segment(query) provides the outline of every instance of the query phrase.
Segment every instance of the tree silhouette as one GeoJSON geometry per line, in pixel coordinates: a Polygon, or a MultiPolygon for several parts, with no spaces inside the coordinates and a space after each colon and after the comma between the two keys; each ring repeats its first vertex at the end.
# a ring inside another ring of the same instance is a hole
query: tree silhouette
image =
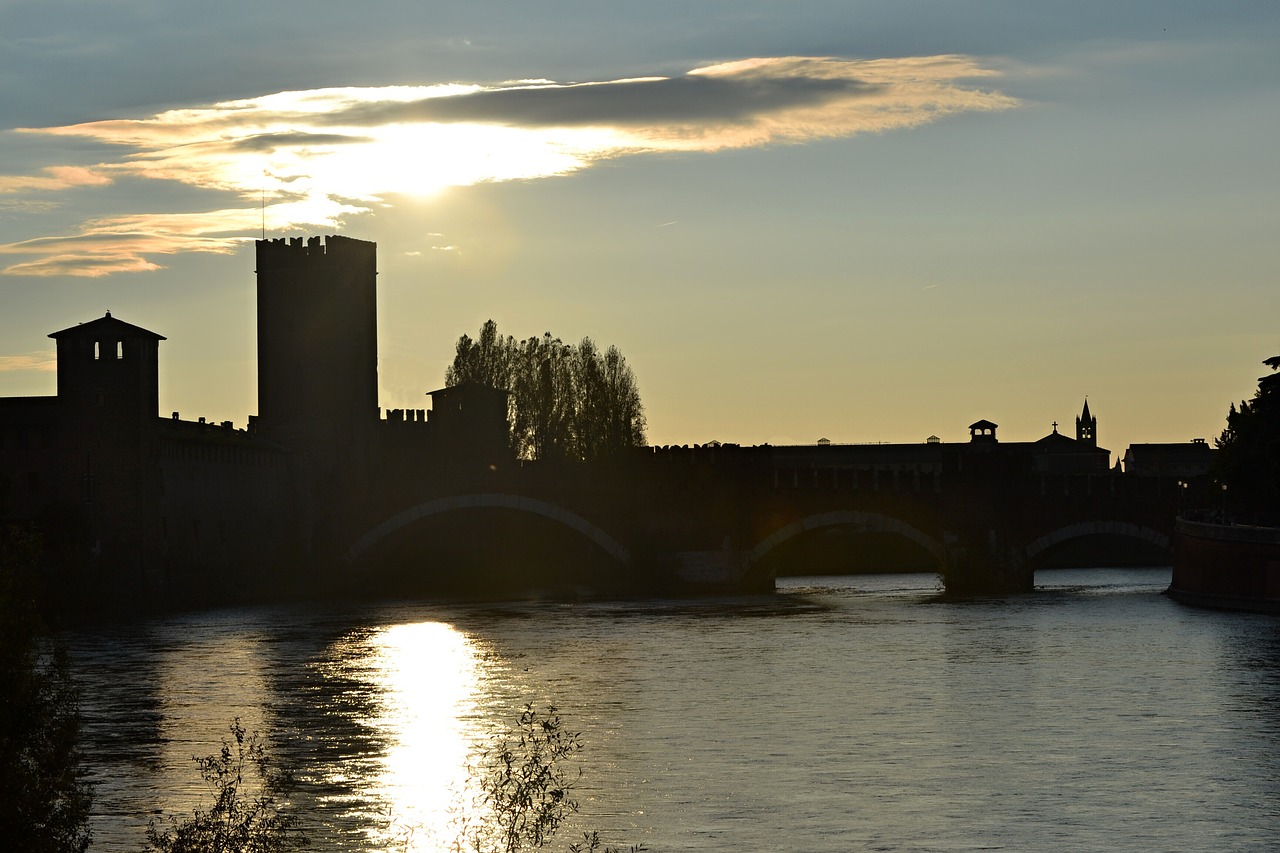
{"type": "MultiPolygon", "coordinates": [[[[1227,416],[1227,426],[1215,442],[1219,452],[1215,460],[1215,469],[1218,479],[1227,487],[1232,507],[1258,521],[1274,523],[1280,506],[1280,373],[1273,373],[1259,379],[1259,386],[1251,400],[1241,402],[1238,408],[1232,403],[1227,416]]],[[[1265,359],[1263,363],[1274,371],[1280,368],[1280,355],[1265,359]]]]}
{"type": "Polygon", "coordinates": [[[0,836],[6,849],[37,853],[71,853],[85,850],[91,838],[87,823],[91,792],[83,775],[79,738],[79,696],[64,648],[43,637],[35,602],[40,543],[34,533],[14,528],[0,530],[0,751],[8,762],[4,795],[0,797],[0,836]]]}
{"type": "Polygon", "coordinates": [[[447,387],[471,381],[509,391],[508,420],[514,448],[522,459],[599,459],[645,443],[645,417],[634,373],[618,349],[612,345],[603,351],[587,336],[575,347],[548,333],[519,341],[500,334],[494,321],[484,323],[476,340],[462,334],[456,345],[455,359],[444,374],[447,387]]]}
{"type": "Polygon", "coordinates": [[[284,809],[295,782],[291,771],[275,766],[258,735],[247,732],[237,717],[229,728],[231,739],[223,739],[220,752],[203,758],[193,757],[202,778],[215,797],[210,809],[195,808],[191,817],[181,820],[169,815],[167,829],[152,819],[147,829],[148,853],[274,853],[305,848],[310,840],[301,830],[298,817],[284,809]]]}

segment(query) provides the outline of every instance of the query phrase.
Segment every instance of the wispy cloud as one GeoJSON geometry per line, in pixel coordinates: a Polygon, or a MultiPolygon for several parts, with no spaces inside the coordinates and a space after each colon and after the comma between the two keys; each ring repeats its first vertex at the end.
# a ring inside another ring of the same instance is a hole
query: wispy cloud
{"type": "Polygon", "coordinates": [[[870,60],[799,57],[751,59],[697,68],[681,76],[570,83],[524,79],[495,85],[459,84],[294,91],[165,112],[149,118],[111,120],[22,131],[46,136],[86,138],[124,149],[121,157],[86,168],[52,166],[34,176],[0,176],[0,192],[29,195],[159,180],[237,196],[243,205],[197,213],[149,213],[96,219],[83,223],[77,234],[0,245],[0,254],[31,256],[4,269],[6,275],[99,275],[159,268],[155,257],[183,251],[229,252],[265,225],[273,231],[340,226],[344,218],[370,210],[392,194],[430,194],[446,187],[567,175],[607,159],[644,153],[699,152],[801,142],[912,127],[963,111],[1005,109],[1016,105],[1015,99],[975,84],[996,74],[963,55],[870,60]]]}
{"type": "Polygon", "coordinates": [[[54,351],[50,350],[26,355],[6,356],[0,356],[0,372],[27,371],[52,371],[56,369],[56,357],[54,351]]]}
{"type": "Polygon", "coordinates": [[[111,178],[88,168],[69,166],[54,166],[43,169],[41,175],[23,176],[0,175],[0,193],[14,193],[36,191],[54,191],[86,186],[100,186],[112,183],[111,178]]]}

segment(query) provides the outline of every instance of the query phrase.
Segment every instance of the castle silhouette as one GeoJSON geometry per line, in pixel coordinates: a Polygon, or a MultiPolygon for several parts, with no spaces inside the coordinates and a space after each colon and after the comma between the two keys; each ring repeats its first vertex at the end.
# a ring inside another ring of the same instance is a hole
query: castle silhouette
{"type": "MultiPolygon", "coordinates": [[[[258,413],[243,427],[159,415],[158,373],[160,334],[107,315],[51,334],[57,349],[57,395],[0,398],[0,520],[33,524],[41,533],[50,563],[74,567],[76,581],[121,597],[150,596],[171,603],[235,597],[238,586],[262,589],[340,551],[357,536],[363,508],[374,493],[408,483],[482,477],[517,466],[507,434],[505,390],[469,385],[431,391],[431,409],[380,410],[377,397],[376,243],[340,236],[262,240],[256,243],[258,413]]],[[[1109,451],[1098,446],[1097,421],[1086,400],[1072,437],[1054,431],[1035,442],[998,442],[996,424],[982,419],[970,426],[969,449],[1009,476],[1113,473],[1109,451]]],[[[776,467],[816,466],[838,449],[846,465],[905,472],[936,438],[921,444],[771,448],[776,467]]],[[[1203,441],[1172,445],[1133,445],[1126,454],[1126,474],[1133,476],[1201,476],[1208,468],[1211,451],[1203,441]]]]}
{"type": "Polygon", "coordinates": [[[266,584],[319,554],[337,529],[344,511],[360,502],[381,470],[398,470],[409,476],[445,476],[455,467],[508,463],[505,392],[466,385],[432,392],[432,410],[379,410],[377,400],[376,243],[339,236],[257,242],[258,412],[245,427],[159,416],[158,374],[160,334],[107,315],[51,334],[56,343],[57,395],[0,398],[0,520],[35,524],[51,562],[81,567],[90,580],[125,598],[137,594],[198,601],[234,597],[236,583],[266,584]]]}

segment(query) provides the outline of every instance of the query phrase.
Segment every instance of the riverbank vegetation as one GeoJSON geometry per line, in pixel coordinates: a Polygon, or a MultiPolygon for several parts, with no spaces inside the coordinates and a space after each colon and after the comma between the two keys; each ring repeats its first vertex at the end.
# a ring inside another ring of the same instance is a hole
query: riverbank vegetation
{"type": "Polygon", "coordinates": [[[1227,426],[1216,441],[1215,475],[1227,492],[1223,499],[1237,516],[1248,522],[1270,524],[1280,523],[1280,515],[1276,512],[1280,504],[1280,371],[1280,354],[1263,361],[1274,373],[1260,378],[1253,398],[1231,406],[1227,416],[1227,426]]]}
{"type": "Polygon", "coordinates": [[[92,838],[88,826],[91,791],[84,775],[79,740],[79,696],[65,649],[48,637],[38,611],[38,592],[40,544],[35,533],[16,527],[0,529],[0,752],[6,760],[5,790],[0,799],[0,838],[5,849],[33,853],[83,853],[92,838]]]}
{"type": "MultiPolygon", "coordinates": [[[[451,850],[461,853],[515,853],[547,847],[562,826],[580,810],[573,792],[582,772],[575,762],[582,748],[581,733],[569,730],[553,705],[543,713],[526,704],[512,729],[494,738],[471,773],[479,778],[480,800],[463,811],[462,821],[451,850]]],[[[569,853],[591,853],[603,847],[597,832],[585,833],[581,843],[567,845],[569,853]]],[[[618,849],[604,846],[603,853],[619,853],[618,849]]],[[[645,849],[640,846],[631,846],[632,853],[645,849]]]]}
{"type": "Polygon", "coordinates": [[[258,734],[248,734],[237,718],[230,726],[231,740],[224,739],[219,753],[194,760],[205,783],[213,794],[213,804],[209,809],[196,808],[191,817],[182,820],[169,816],[166,827],[152,819],[147,829],[148,853],[278,853],[305,848],[310,840],[300,827],[300,817],[286,808],[287,800],[295,785],[291,771],[275,766],[258,734]]]}
{"type": "MultiPolygon", "coordinates": [[[[455,804],[456,820],[449,839],[436,839],[437,849],[458,853],[513,853],[548,848],[559,831],[580,809],[573,791],[582,774],[576,762],[583,745],[580,733],[569,730],[554,705],[543,713],[526,704],[511,729],[494,737],[470,771],[478,783],[474,801],[455,804]]],[[[294,774],[275,764],[259,736],[247,733],[237,718],[230,727],[231,739],[224,739],[219,753],[194,760],[215,801],[208,809],[196,808],[190,817],[181,820],[174,816],[148,825],[146,853],[283,853],[308,847],[310,840],[303,827],[307,817],[291,811],[288,798],[295,789],[294,774]]],[[[608,847],[595,831],[584,833],[581,842],[567,844],[567,853],[623,853],[619,848],[608,847]]],[[[415,826],[398,831],[387,849],[406,852],[415,849],[415,826]]],[[[644,846],[630,846],[630,853],[644,851],[644,846]]]]}

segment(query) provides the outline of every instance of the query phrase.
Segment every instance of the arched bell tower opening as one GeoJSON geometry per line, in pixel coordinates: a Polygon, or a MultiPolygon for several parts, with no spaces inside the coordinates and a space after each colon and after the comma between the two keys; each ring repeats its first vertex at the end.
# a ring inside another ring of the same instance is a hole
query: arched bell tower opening
{"type": "Polygon", "coordinates": [[[984,443],[995,444],[997,441],[996,433],[998,425],[986,419],[982,419],[970,425],[970,442],[980,444],[984,443]]]}

